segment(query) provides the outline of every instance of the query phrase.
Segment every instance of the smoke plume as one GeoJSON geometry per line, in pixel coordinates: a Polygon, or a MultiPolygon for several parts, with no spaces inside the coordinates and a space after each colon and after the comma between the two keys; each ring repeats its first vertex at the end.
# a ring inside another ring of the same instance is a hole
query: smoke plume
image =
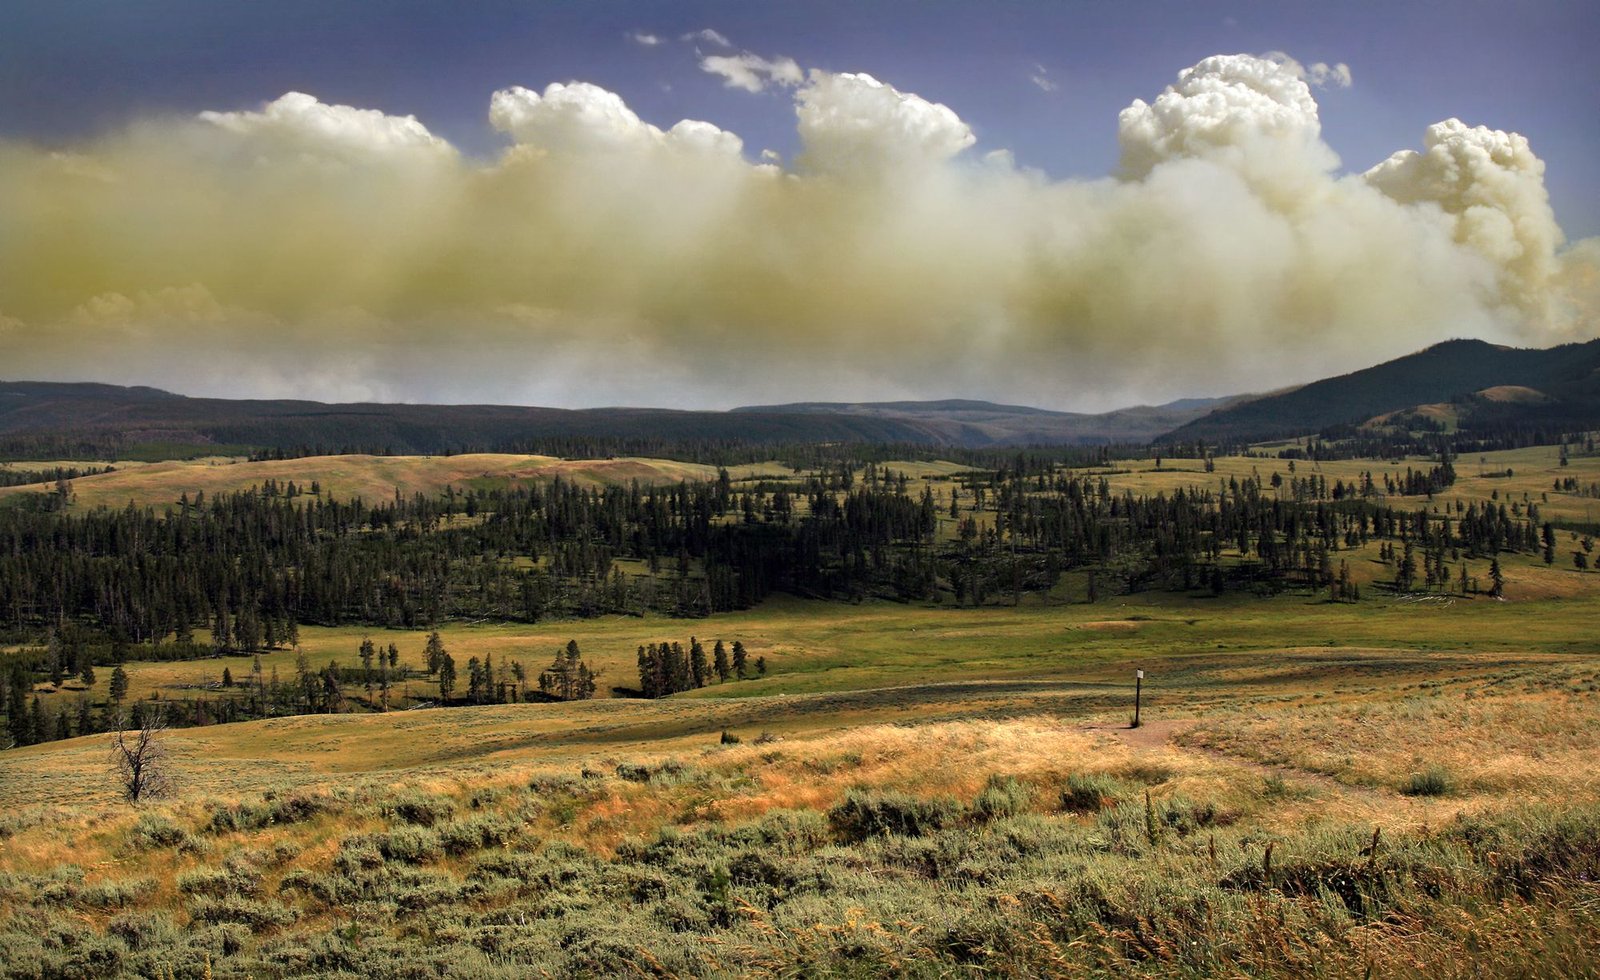
{"type": "Polygon", "coordinates": [[[1312,84],[1349,84],[1349,69],[1240,55],[1206,58],[1151,101],[1135,100],[1117,119],[1118,173],[1099,180],[1050,180],[998,150],[977,153],[973,129],[952,110],[864,74],[800,73],[786,60],[716,62],[731,86],[791,86],[802,150],[790,164],[750,160],[738,135],[693,119],[663,128],[641,119],[618,95],[582,81],[494,92],[487,118],[508,144],[490,161],[463,155],[419,121],[288,94],[257,109],[148,120],[61,152],[19,142],[0,144],[0,375],[156,384],[204,394],[544,403],[715,406],[780,399],[975,396],[1078,409],[1196,393],[1254,390],[1375,362],[1455,335],[1537,345],[1594,336],[1600,244],[1565,244],[1543,186],[1543,165],[1522,136],[1446,120],[1366,173],[1347,173],[1323,139],[1312,84]]]}

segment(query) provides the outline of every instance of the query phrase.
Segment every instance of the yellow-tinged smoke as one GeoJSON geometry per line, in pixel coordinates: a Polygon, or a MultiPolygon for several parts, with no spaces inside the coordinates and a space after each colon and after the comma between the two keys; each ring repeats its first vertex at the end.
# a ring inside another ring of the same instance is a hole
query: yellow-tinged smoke
{"type": "Polygon", "coordinates": [[[1402,151],[1363,175],[1338,175],[1303,68],[1285,57],[1216,56],[1188,69],[1152,103],[1136,101],[1119,117],[1120,173],[1100,181],[1051,181],[996,152],[975,158],[973,131],[952,111],[864,75],[812,72],[794,94],[802,151],[792,168],[746,160],[741,139],[706,122],[684,121],[664,130],[641,120],[617,95],[584,83],[495,92],[488,119],[512,144],[490,163],[467,158],[416,121],[288,94],[255,112],[206,112],[193,119],[147,122],[64,154],[22,144],[0,145],[0,376],[82,378],[159,384],[200,393],[393,399],[711,405],[780,398],[981,395],[1069,407],[1207,391],[1248,390],[1374,362],[1453,335],[1538,344],[1593,336],[1600,246],[1591,240],[1566,248],[1543,187],[1543,166],[1521,136],[1445,121],[1427,129],[1421,152],[1402,151]]]}

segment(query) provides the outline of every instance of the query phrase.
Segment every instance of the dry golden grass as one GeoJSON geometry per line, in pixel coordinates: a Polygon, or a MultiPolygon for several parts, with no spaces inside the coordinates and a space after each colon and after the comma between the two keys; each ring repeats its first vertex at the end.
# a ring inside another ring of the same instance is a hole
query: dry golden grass
{"type": "Polygon", "coordinates": [[[1465,798],[1498,797],[1551,800],[1600,798],[1600,775],[1592,764],[1600,750],[1600,700],[1594,695],[1599,674],[1573,669],[1570,682],[1540,676],[1529,691],[1527,674],[1498,683],[1440,685],[1427,693],[1398,700],[1355,702],[1296,708],[1291,711],[1258,711],[1209,720],[1181,736],[1181,742],[1272,765],[1281,765],[1331,776],[1344,784],[1399,790],[1412,775],[1438,767],[1450,776],[1454,796],[1465,798]]]}
{"type": "MultiPolygon", "coordinates": [[[[506,454],[466,454],[450,456],[385,456],[347,455],[259,461],[220,459],[163,462],[137,466],[119,466],[116,471],[72,480],[74,508],[121,507],[130,502],[162,508],[176,504],[183,493],[191,497],[246,490],[272,479],[283,486],[292,481],[304,488],[317,481],[324,497],[343,500],[358,497],[371,502],[391,499],[397,492],[406,497],[419,493],[432,496],[448,487],[504,487],[560,478],[586,485],[624,485],[636,481],[646,485],[716,478],[716,467],[665,460],[622,458],[599,460],[565,460],[553,457],[506,454]]],[[[6,494],[42,493],[39,487],[0,488],[0,500],[6,494]]],[[[767,472],[761,467],[749,467],[749,473],[767,472]]]]}

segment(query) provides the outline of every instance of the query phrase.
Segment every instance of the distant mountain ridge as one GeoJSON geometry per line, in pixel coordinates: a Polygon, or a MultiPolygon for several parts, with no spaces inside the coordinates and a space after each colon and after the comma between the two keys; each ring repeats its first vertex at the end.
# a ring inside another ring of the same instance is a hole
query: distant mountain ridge
{"type": "Polygon", "coordinates": [[[1451,340],[1369,368],[1260,397],[1235,402],[1187,422],[1161,437],[1161,441],[1180,442],[1195,440],[1245,442],[1306,435],[1340,425],[1365,423],[1377,417],[1450,402],[1462,426],[1520,423],[1570,427],[1600,424],[1600,340],[1541,349],[1508,348],[1476,340],[1451,340]],[[1540,397],[1509,398],[1490,389],[1528,389],[1540,397]]]}
{"type": "Polygon", "coordinates": [[[298,400],[194,398],[147,387],[22,381],[0,383],[0,441],[15,451],[22,444],[52,447],[61,453],[139,441],[281,450],[308,446],[422,454],[522,447],[559,440],[623,440],[634,446],[713,442],[756,444],[835,442],[893,443],[980,448],[1001,445],[1143,442],[1198,415],[1203,409],[1136,408],[1094,416],[965,400],[824,405],[819,403],[742,408],[731,411],[689,411],[643,408],[564,409],[489,405],[335,404],[298,400]]]}
{"type": "Polygon", "coordinates": [[[882,419],[922,428],[941,441],[962,445],[1090,444],[1111,442],[1144,443],[1235,398],[1188,399],[1159,406],[1137,406],[1096,414],[1074,413],[966,399],[948,399],[932,401],[850,402],[806,402],[733,408],[734,413],[837,415],[882,419]]]}
{"type": "Polygon", "coordinates": [[[635,408],[565,409],[495,405],[333,404],[301,400],[243,400],[189,397],[153,388],[86,383],[0,382],[0,453],[15,458],[99,458],[130,445],[166,444],[205,448],[430,454],[480,451],[647,454],[695,444],[755,446],[833,442],[988,448],[1010,446],[1204,441],[1242,443],[1305,435],[1407,414],[1459,427],[1531,426],[1568,431],[1600,427],[1600,340],[1543,349],[1508,348],[1473,340],[1455,340],[1359,371],[1265,394],[1222,399],[1188,399],[1097,414],[1084,414],[966,399],[870,402],[802,402],[711,411],[635,408]]]}

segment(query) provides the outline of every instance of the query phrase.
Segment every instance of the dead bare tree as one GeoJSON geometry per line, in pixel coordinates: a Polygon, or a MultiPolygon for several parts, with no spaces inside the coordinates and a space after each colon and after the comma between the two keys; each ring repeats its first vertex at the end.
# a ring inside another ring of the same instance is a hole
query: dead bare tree
{"type": "Polygon", "coordinates": [[[111,766],[122,796],[130,803],[137,804],[143,801],[172,795],[176,788],[165,737],[167,723],[164,707],[155,706],[137,712],[137,718],[130,720],[126,714],[119,715],[111,738],[111,766]]]}

